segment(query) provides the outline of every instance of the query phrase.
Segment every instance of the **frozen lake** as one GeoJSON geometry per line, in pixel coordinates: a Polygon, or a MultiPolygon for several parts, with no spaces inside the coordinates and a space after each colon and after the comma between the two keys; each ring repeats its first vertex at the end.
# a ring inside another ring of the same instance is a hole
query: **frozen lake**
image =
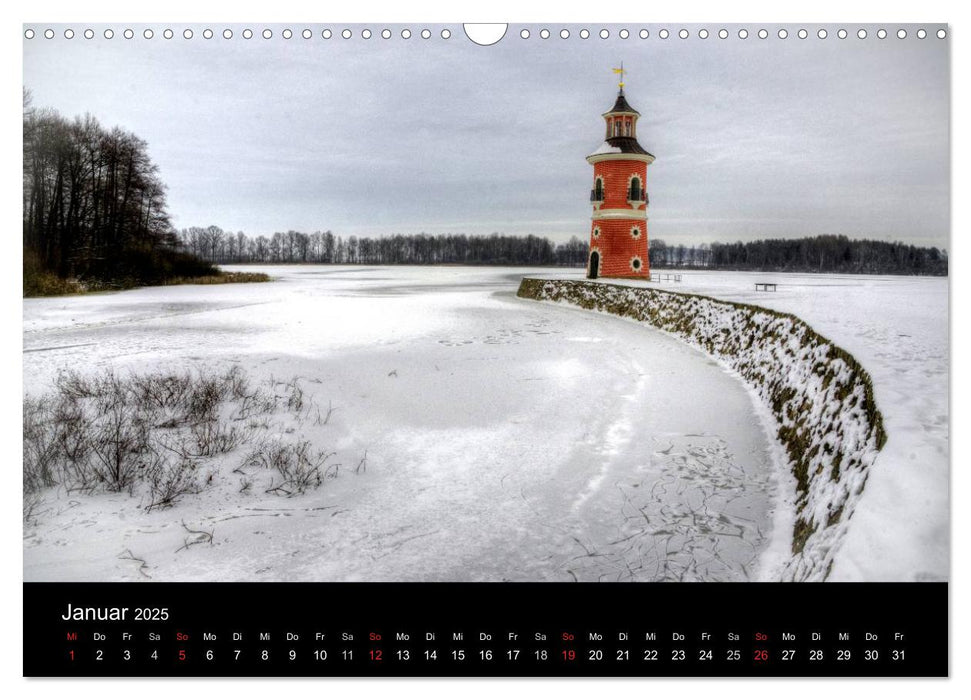
{"type": "MultiPolygon", "coordinates": [[[[241,457],[228,455],[211,487],[167,510],[146,513],[137,499],[118,495],[79,496],[51,489],[24,533],[24,580],[401,580],[582,580],[745,580],[771,577],[770,563],[787,544],[790,531],[772,525],[785,507],[773,450],[747,390],[709,358],[672,338],[621,319],[517,299],[514,291],[527,269],[292,266],[266,268],[277,280],[269,284],[167,287],[79,297],[24,300],[24,381],[27,394],[48,392],[59,370],[141,372],[161,368],[241,368],[255,379],[297,377],[310,398],[334,412],[326,425],[307,425],[282,439],[305,438],[333,452],[345,469],[318,489],[292,499],[261,493],[240,493],[231,471],[241,457]],[[213,545],[181,548],[187,529],[212,530],[213,545]],[[366,469],[354,472],[366,453],[366,469]]],[[[534,273],[579,278],[583,271],[544,269],[534,273]]]]}

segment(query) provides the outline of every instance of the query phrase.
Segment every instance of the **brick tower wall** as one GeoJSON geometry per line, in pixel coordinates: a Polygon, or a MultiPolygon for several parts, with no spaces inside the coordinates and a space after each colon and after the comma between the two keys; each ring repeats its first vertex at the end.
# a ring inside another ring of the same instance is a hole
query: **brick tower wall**
{"type": "MultiPolygon", "coordinates": [[[[632,175],[636,174],[640,177],[642,186],[646,188],[646,176],[647,164],[640,161],[631,161],[611,160],[594,163],[594,187],[598,176],[603,178],[605,198],[602,208],[621,208],[630,209],[627,200],[628,183],[632,175]]],[[[636,210],[644,211],[645,205],[639,205],[636,210]]]]}
{"type": "MultiPolygon", "coordinates": [[[[591,222],[590,251],[598,250],[600,257],[599,275],[609,277],[649,277],[649,247],[646,221],[641,219],[598,219],[591,222]],[[636,272],[630,265],[635,256],[641,259],[641,267],[636,272]],[[635,225],[640,231],[640,237],[632,237],[632,229],[635,225]],[[594,234],[599,228],[599,235],[594,234]]],[[[635,174],[640,177],[642,188],[647,189],[646,174],[647,164],[641,161],[610,160],[594,163],[594,187],[598,176],[604,179],[604,201],[600,209],[617,209],[645,212],[646,204],[631,207],[627,199],[628,186],[631,178],[635,174]]]]}
{"type": "Polygon", "coordinates": [[[596,250],[600,253],[600,262],[599,275],[607,277],[649,277],[648,240],[645,220],[611,219],[609,220],[597,220],[592,222],[590,243],[591,251],[596,250]],[[631,261],[636,255],[641,261],[641,268],[636,273],[631,266],[631,261]],[[635,225],[641,232],[638,238],[631,236],[631,230],[635,225]],[[599,237],[593,234],[599,228],[599,237]]]}

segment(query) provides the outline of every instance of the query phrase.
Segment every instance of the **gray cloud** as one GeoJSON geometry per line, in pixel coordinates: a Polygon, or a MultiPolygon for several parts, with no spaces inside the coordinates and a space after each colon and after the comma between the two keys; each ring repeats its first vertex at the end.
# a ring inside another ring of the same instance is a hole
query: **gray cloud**
{"type": "Polygon", "coordinates": [[[169,204],[176,226],[215,224],[252,233],[329,228],[342,234],[375,235],[397,232],[535,233],[559,239],[588,235],[591,168],[583,159],[603,137],[600,114],[611,106],[616,90],[610,68],[623,60],[629,71],[627,94],[640,113],[639,141],[658,158],[649,170],[651,236],[684,243],[829,233],[900,240],[949,247],[949,42],[929,38],[885,39],[837,39],[832,26],[827,40],[797,39],[755,38],[659,39],[653,26],[650,39],[589,38],[551,39],[519,39],[517,26],[496,47],[476,47],[456,27],[450,40],[399,39],[339,39],[281,39],[282,26],[273,25],[274,39],[225,39],[175,38],[136,39],[89,40],[35,39],[24,42],[24,79],[38,104],[72,115],[90,112],[108,125],[120,124],[145,138],[169,188],[169,204]]]}

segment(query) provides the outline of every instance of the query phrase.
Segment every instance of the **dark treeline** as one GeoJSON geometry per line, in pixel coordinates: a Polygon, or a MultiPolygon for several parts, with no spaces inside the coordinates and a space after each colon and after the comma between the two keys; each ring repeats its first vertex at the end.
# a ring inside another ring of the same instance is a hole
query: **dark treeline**
{"type": "Polygon", "coordinates": [[[148,154],[146,142],[121,128],[106,129],[89,115],[70,120],[51,110],[33,109],[29,94],[25,92],[23,120],[23,232],[25,293],[31,293],[30,285],[45,277],[64,279],[74,278],[113,287],[157,282],[175,275],[193,276],[218,272],[209,265],[180,251],[166,208],[165,188],[148,154]]]}
{"type": "Polygon", "coordinates": [[[735,270],[872,274],[948,275],[948,257],[946,251],[933,247],[920,247],[901,243],[850,239],[845,236],[824,235],[797,239],[771,239],[748,242],[702,244],[698,246],[668,245],[662,240],[651,241],[649,255],[651,268],[699,268],[735,270]]]}
{"type": "Polygon", "coordinates": [[[523,265],[545,265],[586,266],[588,245],[575,236],[567,243],[555,245],[548,239],[531,235],[517,236],[494,234],[488,236],[448,235],[396,235],[376,238],[351,236],[345,238],[330,231],[318,231],[309,234],[296,231],[278,232],[270,236],[249,236],[242,232],[226,232],[217,226],[184,228],[178,236],[185,250],[212,263],[326,263],[349,264],[418,264],[523,265]]]}
{"type": "MultiPolygon", "coordinates": [[[[555,245],[548,239],[534,236],[516,236],[493,234],[489,236],[447,235],[397,235],[377,238],[335,235],[330,231],[319,231],[309,234],[297,231],[278,232],[270,236],[227,232],[217,226],[184,228],[179,234],[179,241],[187,252],[216,264],[243,263],[429,264],[534,265],[586,266],[588,244],[574,235],[569,242],[555,245]]],[[[659,238],[650,242],[650,265],[658,269],[712,269],[839,273],[947,275],[948,259],[946,251],[897,243],[866,240],[852,240],[844,236],[818,236],[798,239],[771,239],[749,242],[701,244],[697,246],[669,245],[659,238]]]]}

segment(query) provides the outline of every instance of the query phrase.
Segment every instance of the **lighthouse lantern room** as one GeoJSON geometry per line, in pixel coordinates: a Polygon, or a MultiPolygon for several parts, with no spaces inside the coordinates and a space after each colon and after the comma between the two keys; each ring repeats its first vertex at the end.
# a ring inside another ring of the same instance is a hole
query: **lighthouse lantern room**
{"type": "Polygon", "coordinates": [[[656,159],[638,143],[636,130],[639,113],[626,101],[623,78],[624,68],[613,69],[622,76],[616,101],[610,110],[603,114],[606,124],[605,140],[601,147],[585,158],[594,168],[594,180],[590,198],[593,207],[587,276],[592,279],[599,277],[649,277],[647,210],[649,202],[646,186],[647,167],[656,159]]]}

